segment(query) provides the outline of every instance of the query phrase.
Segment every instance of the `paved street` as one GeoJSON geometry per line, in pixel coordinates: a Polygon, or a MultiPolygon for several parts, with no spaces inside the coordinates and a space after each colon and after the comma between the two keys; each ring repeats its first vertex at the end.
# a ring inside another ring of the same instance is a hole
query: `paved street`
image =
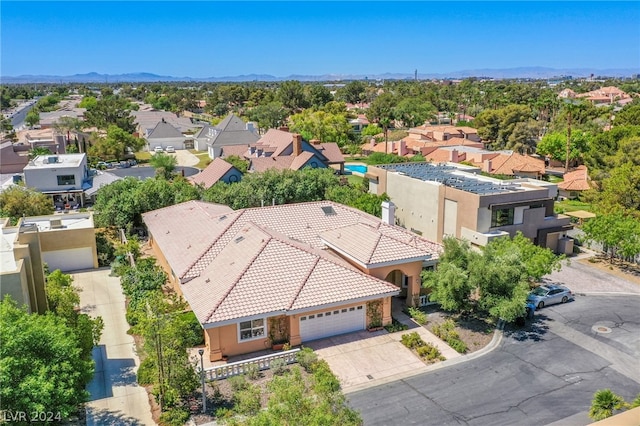
{"type": "Polygon", "coordinates": [[[74,284],[82,289],[80,293],[80,305],[83,313],[102,317],[105,326],[99,346],[94,348],[93,357],[96,363],[96,372],[93,380],[88,386],[90,401],[87,405],[87,426],[120,425],[154,425],[147,396],[146,390],[136,384],[136,375],[139,359],[135,352],[133,338],[127,334],[128,326],[125,319],[124,295],[122,293],[118,277],[109,276],[110,270],[106,268],[73,274],[74,284]]]}
{"type": "Polygon", "coordinates": [[[523,329],[507,330],[500,347],[484,356],[467,362],[362,391],[348,394],[349,403],[361,413],[367,425],[413,424],[432,425],[538,425],[558,422],[564,426],[590,424],[587,414],[593,394],[598,389],[609,388],[630,401],[640,392],[640,296],[577,296],[575,302],[549,307],[537,312],[536,321],[523,329]]]}

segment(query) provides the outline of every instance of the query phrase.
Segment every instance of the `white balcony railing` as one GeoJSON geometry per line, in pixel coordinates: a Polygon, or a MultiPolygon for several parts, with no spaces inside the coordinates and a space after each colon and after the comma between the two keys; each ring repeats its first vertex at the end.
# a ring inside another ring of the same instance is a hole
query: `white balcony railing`
{"type": "Polygon", "coordinates": [[[296,354],[301,350],[298,348],[290,350],[276,353],[245,360],[235,362],[224,365],[212,367],[205,369],[205,377],[207,381],[211,381],[225,379],[230,377],[247,373],[251,365],[257,365],[259,371],[270,369],[271,362],[276,359],[283,359],[287,365],[296,363],[296,354]]]}

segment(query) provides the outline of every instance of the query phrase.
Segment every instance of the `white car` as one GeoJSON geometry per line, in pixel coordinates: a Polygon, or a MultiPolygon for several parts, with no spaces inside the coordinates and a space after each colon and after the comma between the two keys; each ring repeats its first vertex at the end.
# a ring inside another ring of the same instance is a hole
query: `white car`
{"type": "Polygon", "coordinates": [[[161,146],[157,146],[154,148],[154,152],[157,153],[161,153],[163,152],[163,148],[161,146]]]}
{"type": "Polygon", "coordinates": [[[172,146],[167,146],[166,148],[166,152],[169,153],[175,153],[175,148],[172,146]]]}

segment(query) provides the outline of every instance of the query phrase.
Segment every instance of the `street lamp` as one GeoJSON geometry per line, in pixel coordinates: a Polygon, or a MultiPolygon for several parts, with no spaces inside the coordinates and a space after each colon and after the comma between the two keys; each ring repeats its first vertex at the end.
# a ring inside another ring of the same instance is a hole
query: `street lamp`
{"type": "Polygon", "coordinates": [[[206,413],[206,400],[205,375],[203,359],[204,350],[199,348],[198,352],[200,356],[201,371],[202,393],[202,397],[203,413],[206,413]]]}

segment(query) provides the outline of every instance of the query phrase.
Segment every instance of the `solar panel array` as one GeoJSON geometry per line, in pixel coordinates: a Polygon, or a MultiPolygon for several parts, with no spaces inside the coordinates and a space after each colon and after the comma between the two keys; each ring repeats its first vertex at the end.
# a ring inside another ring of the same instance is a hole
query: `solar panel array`
{"type": "Polygon", "coordinates": [[[475,178],[453,173],[460,170],[455,167],[444,164],[414,163],[400,163],[396,164],[390,164],[378,165],[375,166],[390,171],[402,173],[410,177],[422,180],[441,183],[447,186],[480,195],[503,193],[518,190],[518,186],[514,184],[508,184],[502,185],[480,180],[475,178]]]}

